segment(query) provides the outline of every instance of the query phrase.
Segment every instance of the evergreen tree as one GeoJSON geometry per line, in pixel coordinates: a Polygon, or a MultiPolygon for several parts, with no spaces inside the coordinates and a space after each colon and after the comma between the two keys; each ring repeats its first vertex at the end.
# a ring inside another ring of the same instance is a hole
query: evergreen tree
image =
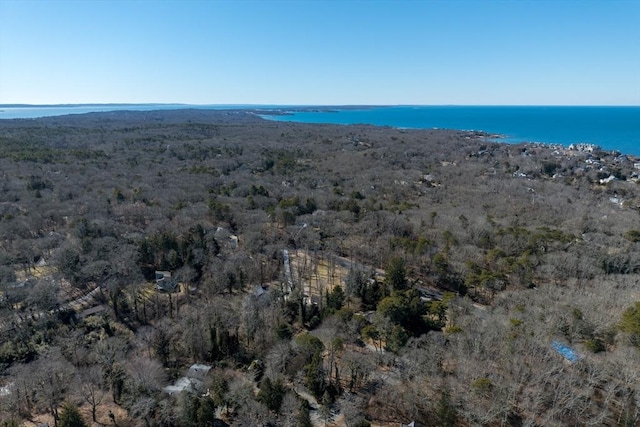
{"type": "Polygon", "coordinates": [[[322,396],[321,405],[319,409],[319,413],[324,422],[325,427],[330,419],[331,419],[332,415],[331,407],[332,401],[331,397],[326,389],[322,396]]]}
{"type": "Polygon", "coordinates": [[[341,286],[337,284],[332,291],[327,293],[326,297],[327,303],[327,308],[330,312],[334,312],[341,309],[344,303],[345,299],[345,294],[341,286]]]}
{"type": "Polygon", "coordinates": [[[205,397],[200,400],[199,406],[197,410],[197,415],[198,425],[203,427],[207,426],[212,425],[213,421],[215,417],[215,411],[216,409],[214,401],[209,397],[205,397]]]}
{"type": "Polygon", "coordinates": [[[265,404],[271,411],[278,413],[287,390],[280,379],[273,381],[268,377],[265,377],[262,382],[258,396],[258,400],[265,404]]]}
{"type": "Polygon", "coordinates": [[[304,401],[301,404],[300,409],[298,413],[297,422],[298,427],[313,427],[310,416],[310,412],[308,402],[304,401]]]}
{"type": "Polygon", "coordinates": [[[405,264],[403,259],[398,257],[393,257],[390,261],[387,267],[385,275],[385,283],[390,290],[404,290],[408,285],[407,281],[406,276],[405,264]]]}
{"type": "Polygon", "coordinates": [[[440,398],[436,405],[435,410],[435,417],[437,421],[438,425],[445,427],[454,426],[456,425],[457,413],[456,409],[451,400],[449,392],[445,389],[441,394],[440,398]]]}
{"type": "Polygon", "coordinates": [[[77,407],[70,402],[66,402],[62,407],[59,417],[58,423],[58,427],[88,427],[81,415],[77,407]]]}
{"type": "Polygon", "coordinates": [[[622,319],[618,325],[619,329],[628,334],[631,344],[640,347],[640,301],[636,301],[634,306],[627,308],[623,314],[622,319]]]}

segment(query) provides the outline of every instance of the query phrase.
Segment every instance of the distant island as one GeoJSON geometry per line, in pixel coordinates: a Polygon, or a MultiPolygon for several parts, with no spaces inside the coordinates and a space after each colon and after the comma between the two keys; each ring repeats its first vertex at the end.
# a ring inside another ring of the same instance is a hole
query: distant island
{"type": "Polygon", "coordinates": [[[174,105],[186,105],[188,104],[164,103],[82,103],[78,104],[0,104],[0,108],[55,108],[59,107],[63,108],[72,107],[107,107],[112,106],[116,107],[127,106],[151,106],[174,105]]]}

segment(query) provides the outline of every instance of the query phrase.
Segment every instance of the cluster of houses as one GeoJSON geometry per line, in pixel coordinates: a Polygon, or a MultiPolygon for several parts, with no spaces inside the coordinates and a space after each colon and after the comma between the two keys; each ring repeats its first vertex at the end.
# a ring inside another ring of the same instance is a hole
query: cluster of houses
{"type": "Polygon", "coordinates": [[[588,143],[575,143],[569,145],[568,149],[572,151],[576,151],[592,153],[595,151],[598,151],[602,149],[597,145],[588,143]]]}

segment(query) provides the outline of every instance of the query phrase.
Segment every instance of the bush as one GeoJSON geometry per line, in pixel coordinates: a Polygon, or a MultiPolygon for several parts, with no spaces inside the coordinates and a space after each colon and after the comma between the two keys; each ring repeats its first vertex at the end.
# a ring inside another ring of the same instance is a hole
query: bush
{"type": "Polygon", "coordinates": [[[584,346],[589,350],[594,353],[597,353],[605,351],[606,349],[605,345],[603,341],[597,338],[592,339],[584,341],[584,346]]]}
{"type": "Polygon", "coordinates": [[[460,326],[456,325],[453,325],[448,327],[444,329],[445,334],[449,335],[463,332],[463,330],[460,326]]]}
{"type": "Polygon", "coordinates": [[[492,389],[493,385],[490,379],[485,377],[483,377],[476,380],[472,383],[472,388],[476,391],[482,393],[488,392],[488,391],[492,389]]]}
{"type": "Polygon", "coordinates": [[[640,242],[640,230],[630,230],[625,234],[625,238],[634,243],[640,242]]]}

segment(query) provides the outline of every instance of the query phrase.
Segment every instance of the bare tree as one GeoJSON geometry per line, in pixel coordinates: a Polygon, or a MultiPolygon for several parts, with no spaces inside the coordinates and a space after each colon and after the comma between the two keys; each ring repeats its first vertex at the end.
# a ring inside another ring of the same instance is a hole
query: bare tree
{"type": "Polygon", "coordinates": [[[33,369],[34,374],[32,378],[34,397],[34,402],[39,406],[46,409],[52,416],[56,427],[58,422],[58,410],[66,395],[68,386],[75,372],[72,366],[67,362],[56,352],[50,351],[35,362],[33,369]]]}
{"type": "Polygon", "coordinates": [[[81,369],[78,376],[79,386],[76,390],[80,398],[86,402],[91,408],[92,421],[97,422],[96,412],[98,407],[104,399],[105,395],[105,390],[103,390],[103,374],[102,369],[98,366],[92,366],[81,369]]]}

